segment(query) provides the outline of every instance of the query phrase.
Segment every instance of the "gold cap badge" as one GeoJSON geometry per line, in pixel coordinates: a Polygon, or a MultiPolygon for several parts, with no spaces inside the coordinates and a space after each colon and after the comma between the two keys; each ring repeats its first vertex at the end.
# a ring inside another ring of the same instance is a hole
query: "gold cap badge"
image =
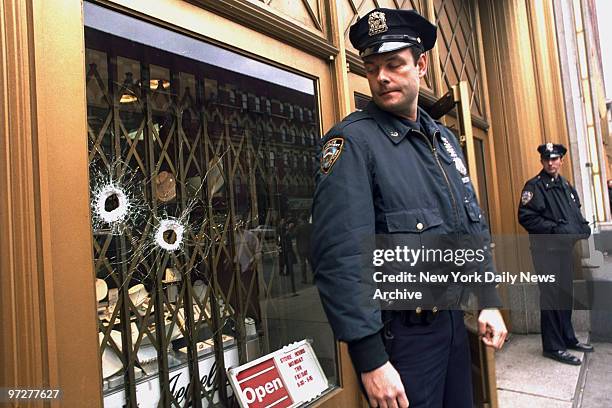
{"type": "Polygon", "coordinates": [[[386,23],[386,18],[384,12],[372,12],[369,16],[368,20],[369,30],[368,34],[371,36],[388,31],[388,27],[386,23]]]}

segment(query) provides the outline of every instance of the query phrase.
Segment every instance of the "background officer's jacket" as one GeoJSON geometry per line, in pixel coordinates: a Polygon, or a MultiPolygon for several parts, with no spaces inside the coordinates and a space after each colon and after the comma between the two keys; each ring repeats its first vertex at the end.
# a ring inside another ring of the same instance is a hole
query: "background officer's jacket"
{"type": "MultiPolygon", "coordinates": [[[[564,177],[560,176],[553,180],[543,169],[537,176],[529,180],[524,186],[518,211],[519,223],[531,234],[561,234],[574,237],[568,241],[571,243],[577,239],[588,238],[590,231],[588,224],[580,211],[581,204],[577,192],[564,177]]],[[[553,247],[563,243],[560,239],[553,240],[549,237],[543,238],[532,237],[531,244],[535,247],[553,247]]]]}
{"type": "MultiPolygon", "coordinates": [[[[423,110],[419,109],[421,130],[412,128],[409,123],[379,109],[372,101],[365,110],[351,114],[329,131],[322,141],[321,146],[331,139],[341,137],[344,141],[341,154],[326,175],[319,167],[317,171],[313,210],[312,258],[315,278],[326,313],[337,338],[351,343],[376,335],[382,328],[380,307],[377,303],[365,301],[375,291],[371,282],[373,266],[362,260],[373,258],[363,250],[376,234],[415,234],[420,237],[429,234],[484,234],[490,240],[487,226],[482,216],[469,177],[460,173],[443,140],[448,142],[460,160],[465,163],[460,147],[451,131],[433,121],[423,110]]],[[[500,302],[493,286],[481,296],[481,306],[498,306],[500,302]]],[[[491,257],[487,251],[486,270],[495,271],[491,257]]],[[[359,372],[377,367],[361,367],[352,358],[359,372]]]]}

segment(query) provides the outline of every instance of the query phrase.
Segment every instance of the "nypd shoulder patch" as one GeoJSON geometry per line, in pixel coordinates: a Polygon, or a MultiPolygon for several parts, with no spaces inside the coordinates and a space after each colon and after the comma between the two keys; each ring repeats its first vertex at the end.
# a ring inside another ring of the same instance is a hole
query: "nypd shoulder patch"
{"type": "Polygon", "coordinates": [[[320,165],[322,174],[328,174],[331,170],[333,166],[340,156],[342,152],[344,143],[344,138],[340,137],[335,137],[326,142],[322,150],[322,155],[320,165]]]}
{"type": "Polygon", "coordinates": [[[533,193],[530,191],[523,191],[521,197],[521,203],[523,206],[529,203],[531,200],[533,196],[533,193]]]}

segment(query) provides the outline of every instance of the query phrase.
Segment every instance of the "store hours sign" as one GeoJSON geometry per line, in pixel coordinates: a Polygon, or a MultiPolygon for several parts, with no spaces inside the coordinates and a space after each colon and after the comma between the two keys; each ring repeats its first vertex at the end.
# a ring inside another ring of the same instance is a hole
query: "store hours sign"
{"type": "Polygon", "coordinates": [[[328,381],[318,361],[310,343],[306,340],[302,340],[241,366],[228,369],[230,383],[242,408],[261,408],[273,406],[277,408],[291,408],[313,399],[318,396],[328,388],[328,381]]]}

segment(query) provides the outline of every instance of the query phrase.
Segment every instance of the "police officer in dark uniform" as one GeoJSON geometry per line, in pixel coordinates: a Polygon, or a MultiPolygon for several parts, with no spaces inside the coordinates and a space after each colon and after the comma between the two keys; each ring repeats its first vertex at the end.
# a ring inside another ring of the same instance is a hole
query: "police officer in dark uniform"
{"type": "Polygon", "coordinates": [[[573,295],[573,247],[578,240],[588,238],[591,232],[588,223],[580,212],[581,205],[577,192],[564,177],[559,174],[567,148],[560,144],[547,143],[540,145],[537,149],[541,157],[542,171],[535,177],[529,180],[524,186],[518,211],[518,222],[530,233],[530,245],[535,272],[539,275],[554,275],[555,282],[540,283],[541,330],[543,355],[566,364],[581,365],[581,360],[567,351],[567,349],[589,352],[593,351],[593,346],[578,342],[571,322],[573,295]]]}
{"type": "MultiPolygon", "coordinates": [[[[324,308],[336,337],[348,343],[350,355],[372,407],[407,407],[409,399],[410,407],[472,407],[472,396],[469,348],[461,309],[439,311],[437,307],[392,313],[390,322],[382,318],[380,304],[364,302],[359,297],[371,291],[365,270],[363,243],[377,234],[404,234],[419,238],[434,234],[483,234],[489,239],[488,228],[481,214],[459,145],[451,131],[433,120],[417,105],[420,81],[427,71],[427,52],[436,42],[436,27],[414,11],[403,10],[375,9],[364,16],[350,28],[350,40],[363,59],[373,99],[365,110],[353,113],[331,129],[322,140],[313,206],[312,259],[315,279],[324,308]]],[[[480,294],[479,330],[485,344],[500,348],[507,333],[502,317],[497,308],[500,303],[494,286],[487,286],[480,294]]],[[[491,257],[487,251],[487,268],[493,269],[491,257]]]]}

